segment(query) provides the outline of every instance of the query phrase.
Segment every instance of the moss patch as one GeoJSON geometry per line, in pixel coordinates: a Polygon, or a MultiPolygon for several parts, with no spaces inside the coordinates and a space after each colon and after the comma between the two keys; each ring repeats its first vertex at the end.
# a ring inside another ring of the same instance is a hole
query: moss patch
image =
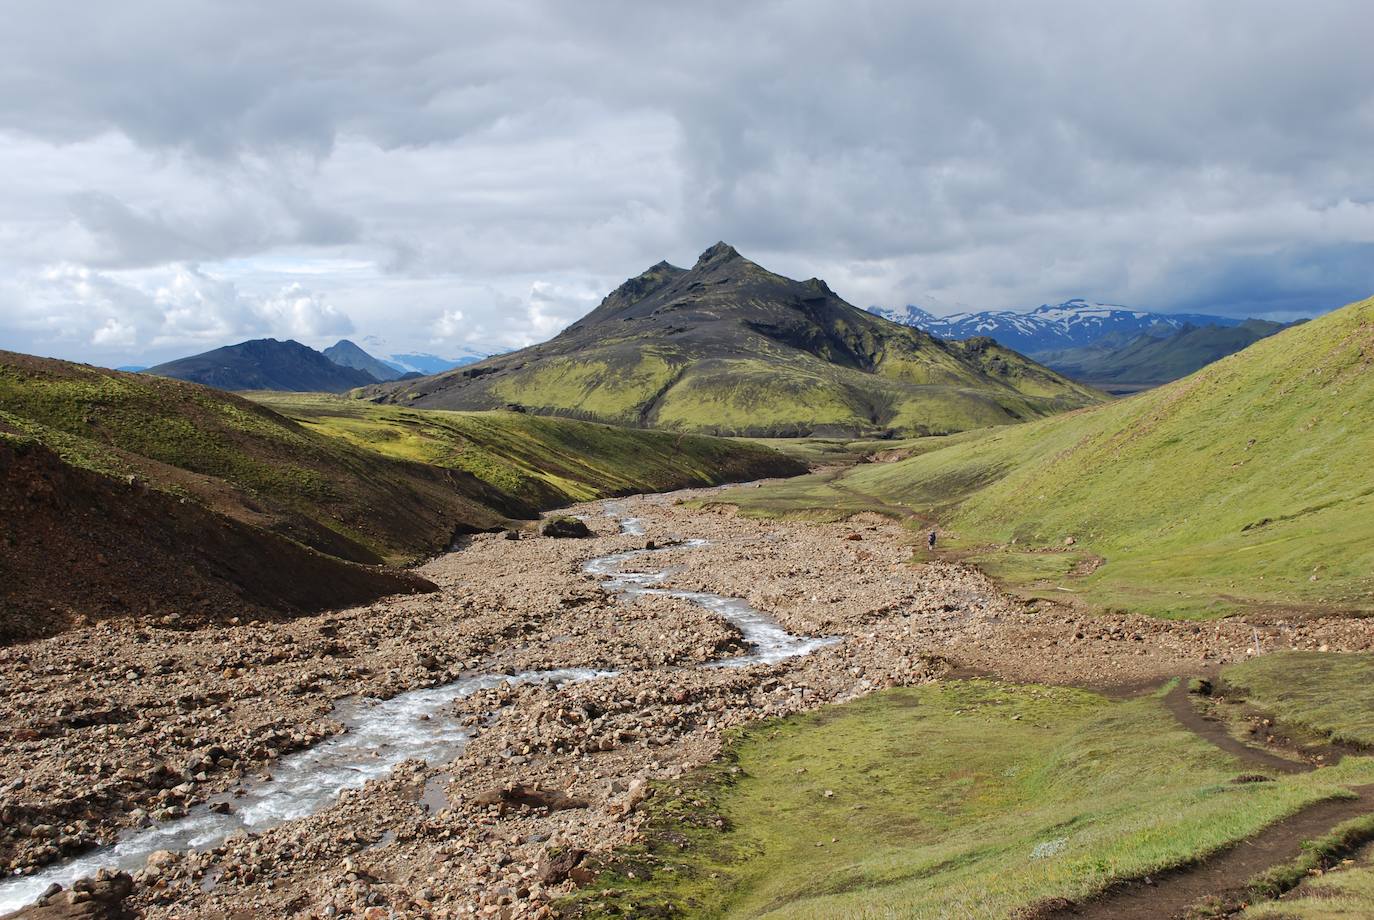
{"type": "Polygon", "coordinates": [[[958,681],[876,694],[864,700],[746,729],[733,737],[722,760],[686,779],[658,785],[644,842],[616,854],[597,883],[566,905],[585,916],[795,917],[799,918],[1001,916],[1047,897],[1083,898],[1118,879],[1160,870],[1210,852],[1323,798],[1348,795],[1344,785],[1374,778],[1374,760],[1349,760],[1340,767],[1269,783],[1232,784],[1243,766],[1180,727],[1155,696],[1122,702],[1081,691],[980,681],[958,681]]]}

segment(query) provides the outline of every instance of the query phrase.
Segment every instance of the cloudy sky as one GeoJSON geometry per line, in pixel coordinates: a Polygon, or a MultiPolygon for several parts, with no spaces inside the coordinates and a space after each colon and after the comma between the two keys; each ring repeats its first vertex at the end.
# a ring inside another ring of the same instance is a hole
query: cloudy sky
{"type": "Polygon", "coordinates": [[[0,3],[0,347],[108,364],[146,363],[266,334],[324,345],[345,334],[381,353],[505,349],[544,339],[587,310],[618,282],[663,258],[686,265],[719,238],[784,275],[821,278],[856,305],[1016,308],[1078,296],[1157,309],[1282,316],[1313,313],[1374,293],[1374,11],[1367,2],[862,2],[406,2],[399,0],[0,3]]]}

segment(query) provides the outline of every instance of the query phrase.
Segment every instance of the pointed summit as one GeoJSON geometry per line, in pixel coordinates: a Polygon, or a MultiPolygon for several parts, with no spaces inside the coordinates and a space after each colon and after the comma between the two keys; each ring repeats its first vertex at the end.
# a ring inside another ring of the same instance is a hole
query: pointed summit
{"type": "Polygon", "coordinates": [[[468,410],[519,404],[532,412],[565,415],[623,425],[757,436],[800,436],[823,430],[853,437],[904,432],[941,433],[1020,420],[1098,401],[1101,397],[1013,353],[995,347],[976,353],[910,328],[889,323],[848,304],[819,279],[801,282],[770,272],[722,241],[705,250],[690,271],[661,263],[620,285],[596,309],[548,342],[420,382],[377,389],[374,398],[415,407],[468,410]]]}
{"type": "Polygon", "coordinates": [[[590,323],[600,322],[619,313],[664,287],[687,271],[664,260],[652,266],[639,275],[629,279],[609,294],[593,312],[573,323],[568,329],[579,329],[590,323]]]}
{"type": "Polygon", "coordinates": [[[700,255],[695,267],[700,267],[712,262],[722,262],[742,258],[739,252],[732,246],[722,241],[718,242],[707,249],[700,255]]]}

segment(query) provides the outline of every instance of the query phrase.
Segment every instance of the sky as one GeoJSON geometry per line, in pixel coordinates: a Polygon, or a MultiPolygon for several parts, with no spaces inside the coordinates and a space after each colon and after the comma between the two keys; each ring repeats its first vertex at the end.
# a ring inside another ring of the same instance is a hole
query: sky
{"type": "Polygon", "coordinates": [[[718,239],[778,273],[821,278],[852,304],[960,309],[1026,307],[1078,297],[1150,309],[1293,318],[1374,295],[1374,6],[1364,2],[1238,0],[1125,2],[828,2],[430,2],[122,0],[118,3],[0,2],[0,348],[105,364],[150,363],[258,336],[290,337],[318,347],[348,336],[376,353],[501,351],[544,340],[593,307],[617,284],[662,259],[686,266],[718,239]]]}

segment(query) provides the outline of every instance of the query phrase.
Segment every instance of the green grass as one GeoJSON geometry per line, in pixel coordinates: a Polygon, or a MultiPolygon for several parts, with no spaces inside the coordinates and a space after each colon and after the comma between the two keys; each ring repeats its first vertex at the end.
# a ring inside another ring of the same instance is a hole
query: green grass
{"type": "Polygon", "coordinates": [[[1179,726],[1155,695],[1121,702],[1073,689],[1009,685],[980,679],[881,692],[856,702],[745,729],[730,738],[724,758],[685,779],[658,785],[642,842],[617,852],[596,884],[570,900],[583,916],[818,917],[999,917],[1048,897],[1084,898],[1117,879],[1153,872],[1214,851],[1318,800],[1349,795],[1345,787],[1374,779],[1374,760],[1358,757],[1333,768],[1267,783],[1232,784],[1243,766],[1179,726]]]}
{"type": "MultiPolygon", "coordinates": [[[[1374,867],[1371,863],[1371,853],[1367,851],[1349,866],[1338,865],[1334,871],[1327,869],[1316,875],[1310,874],[1320,866],[1319,848],[1314,848],[1313,853],[1287,869],[1292,875],[1281,880],[1285,891],[1305,876],[1301,884],[1281,901],[1268,901],[1252,905],[1238,916],[1243,920],[1365,920],[1374,914],[1374,867]]],[[[1367,838],[1370,829],[1367,820],[1361,832],[1367,838]]]]}
{"type": "Polygon", "coordinates": [[[0,431],[50,446],[68,463],[112,477],[135,476],[152,487],[190,498],[254,526],[266,527],[326,553],[359,562],[408,561],[447,547],[455,533],[499,527],[511,516],[531,517],[540,509],[589,498],[797,472],[798,464],[764,447],[698,436],[678,435],[512,413],[430,413],[331,397],[260,395],[261,403],[186,382],[0,352],[0,431]]]}
{"type": "Polygon", "coordinates": [[[1331,653],[1294,651],[1268,654],[1226,668],[1223,675],[1227,685],[1242,694],[1248,702],[1276,719],[1279,724],[1336,741],[1374,748],[1374,655],[1366,653],[1331,653]]]}
{"type": "Polygon", "coordinates": [[[657,392],[668,386],[677,372],[675,365],[661,354],[647,348],[640,356],[637,364],[628,367],[609,361],[556,358],[513,373],[496,384],[491,392],[498,399],[539,409],[574,413],[581,417],[622,424],[638,424],[645,395],[657,392]]]}
{"type": "MultiPolygon", "coordinates": [[[[1285,734],[1363,745],[1374,744],[1374,655],[1361,653],[1276,652],[1225,667],[1221,673],[1228,697],[1239,695],[1271,717],[1285,734]]],[[[1345,868],[1339,861],[1374,839],[1374,814],[1345,821],[1323,837],[1305,844],[1302,855],[1287,865],[1276,866],[1251,881],[1250,887],[1261,901],[1240,915],[1248,920],[1284,917],[1317,920],[1374,916],[1374,870],[1366,856],[1355,868],[1345,868]],[[1340,870],[1335,874],[1321,874],[1335,865],[1340,870]],[[1282,901],[1271,901],[1295,888],[1282,901]]]]}
{"type": "Polygon", "coordinates": [[[691,485],[710,485],[753,476],[796,472],[799,468],[764,444],[736,442],[704,436],[637,429],[515,412],[469,412],[406,409],[327,395],[264,393],[251,397],[321,435],[346,441],[388,456],[462,470],[506,492],[543,507],[628,493],[659,491],[691,485]]]}
{"type": "Polygon", "coordinates": [[[944,545],[1029,591],[1177,618],[1206,618],[1253,606],[1374,612],[1374,488],[1367,475],[1374,439],[1374,300],[1355,304],[1257,343],[1183,380],[1125,400],[1021,425],[977,431],[942,439],[936,448],[900,463],[862,465],[836,480],[786,484],[786,490],[749,490],[732,496],[747,514],[791,514],[847,503],[838,493],[872,496],[877,503],[903,508],[921,520],[937,520],[946,532],[944,545]],[[1091,574],[1069,575],[1093,559],[1103,561],[1091,574]]]}

